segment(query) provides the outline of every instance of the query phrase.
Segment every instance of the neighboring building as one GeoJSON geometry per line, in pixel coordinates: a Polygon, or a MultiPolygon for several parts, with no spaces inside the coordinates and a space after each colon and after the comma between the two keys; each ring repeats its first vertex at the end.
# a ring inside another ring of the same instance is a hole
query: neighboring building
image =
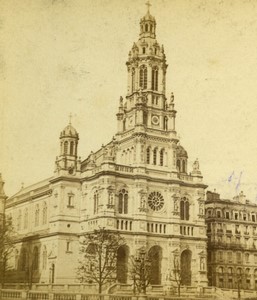
{"type": "Polygon", "coordinates": [[[4,181],[3,181],[1,173],[0,174],[0,226],[2,223],[4,218],[5,212],[5,206],[7,197],[4,191],[4,181]]]}
{"type": "Polygon", "coordinates": [[[220,195],[216,193],[207,192],[206,207],[206,218],[208,241],[208,275],[209,285],[226,288],[257,289],[257,205],[250,202],[245,197],[242,192],[232,200],[220,199],[220,195]]]}
{"type": "MultiPolygon", "coordinates": [[[[170,285],[170,281],[173,276],[174,257],[181,260],[182,285],[207,285],[206,254],[207,240],[204,213],[205,184],[203,184],[198,161],[193,164],[192,172],[188,172],[188,156],[186,150],[180,145],[175,126],[174,95],[168,100],[166,96],[166,76],[167,66],[164,48],[156,41],[156,20],[149,12],[141,19],[139,38],[130,51],[127,63],[128,81],[127,94],[124,100],[120,98],[117,116],[118,129],[116,134],[110,142],[82,161],[78,156],[78,147],[79,135],[70,123],[60,134],[60,153],[55,162],[55,171],[52,177],[23,189],[7,200],[6,212],[13,220],[18,235],[15,255],[13,261],[17,281],[21,281],[32,265],[33,281],[56,283],[76,282],[76,268],[79,255],[79,236],[100,227],[121,232],[127,242],[127,246],[118,250],[118,264],[128,264],[128,255],[135,255],[138,249],[144,246],[152,257],[152,284],[170,285]]],[[[131,280],[124,270],[117,277],[119,282],[125,283],[131,280]]]]}

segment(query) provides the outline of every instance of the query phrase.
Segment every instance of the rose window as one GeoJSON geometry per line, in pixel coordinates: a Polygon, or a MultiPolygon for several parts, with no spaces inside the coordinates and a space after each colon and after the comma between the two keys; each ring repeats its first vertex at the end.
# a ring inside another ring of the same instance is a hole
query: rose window
{"type": "Polygon", "coordinates": [[[160,194],[162,193],[156,192],[152,192],[148,197],[148,204],[151,209],[155,211],[158,211],[163,208],[164,204],[164,199],[162,195],[160,194]]]}

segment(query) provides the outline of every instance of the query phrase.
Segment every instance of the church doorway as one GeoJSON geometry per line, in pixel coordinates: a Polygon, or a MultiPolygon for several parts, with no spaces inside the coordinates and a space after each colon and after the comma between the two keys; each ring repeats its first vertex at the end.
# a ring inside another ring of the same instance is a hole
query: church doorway
{"type": "Polygon", "coordinates": [[[190,250],[186,250],[182,252],[181,257],[181,285],[191,286],[191,263],[192,253],[190,250]]]}
{"type": "Polygon", "coordinates": [[[117,279],[119,283],[127,283],[128,266],[128,262],[129,250],[128,246],[120,246],[117,252],[117,279]]]}
{"type": "Polygon", "coordinates": [[[148,253],[149,258],[151,265],[151,282],[150,280],[151,285],[160,285],[161,283],[161,265],[162,255],[162,251],[161,247],[157,246],[152,246],[154,247],[151,247],[148,253]]]}

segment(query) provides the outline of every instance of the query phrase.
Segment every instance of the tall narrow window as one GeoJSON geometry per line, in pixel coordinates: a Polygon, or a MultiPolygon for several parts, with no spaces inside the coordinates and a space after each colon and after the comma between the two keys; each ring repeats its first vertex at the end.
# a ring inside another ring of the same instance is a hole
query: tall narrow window
{"type": "Polygon", "coordinates": [[[168,130],[168,119],[166,115],[163,120],[163,128],[164,130],[168,130]]]}
{"type": "Polygon", "coordinates": [[[45,270],[47,266],[47,250],[45,246],[44,247],[44,248],[42,256],[42,268],[45,270]]]}
{"type": "Polygon", "coordinates": [[[124,195],[124,214],[127,214],[128,212],[128,195],[126,192],[124,195]]]}
{"type": "Polygon", "coordinates": [[[135,89],[135,70],[133,67],[132,71],[132,75],[131,79],[132,79],[131,85],[132,93],[135,89]]]}
{"type": "Polygon", "coordinates": [[[94,196],[94,214],[97,214],[98,213],[99,199],[99,195],[98,191],[95,191],[94,196]]]}
{"type": "Polygon", "coordinates": [[[40,213],[39,209],[39,205],[37,204],[35,208],[35,226],[38,226],[39,224],[39,213],[40,213]]]}
{"type": "Polygon", "coordinates": [[[20,209],[18,213],[17,224],[17,230],[20,230],[21,228],[22,214],[20,209]]]}
{"type": "Polygon", "coordinates": [[[28,208],[25,209],[24,218],[24,229],[27,229],[28,227],[28,208]]]}
{"type": "Polygon", "coordinates": [[[74,144],[73,140],[70,144],[70,155],[73,155],[74,153],[74,144]]]}
{"type": "Polygon", "coordinates": [[[123,189],[119,192],[118,201],[118,212],[121,214],[128,214],[128,194],[127,190],[123,189]]]}
{"type": "Polygon", "coordinates": [[[21,268],[21,271],[25,271],[27,266],[27,253],[26,249],[22,249],[21,254],[21,266],[20,264],[21,268]]]}
{"type": "Polygon", "coordinates": [[[180,219],[183,220],[184,220],[185,216],[184,208],[185,208],[184,204],[184,200],[181,200],[180,203],[180,219]]]}
{"type": "Polygon", "coordinates": [[[144,112],[143,115],[143,124],[146,125],[147,125],[147,112],[144,112]]]}
{"type": "Polygon", "coordinates": [[[180,219],[183,220],[189,220],[189,203],[188,199],[184,198],[182,200],[181,198],[180,205],[180,219]]]}
{"type": "Polygon", "coordinates": [[[156,67],[155,66],[152,70],[152,90],[158,91],[158,68],[156,67]]]}
{"type": "Polygon", "coordinates": [[[184,159],[182,162],[182,172],[184,172],[185,174],[186,170],[186,164],[184,159]]]}
{"type": "Polygon", "coordinates": [[[180,173],[180,169],[181,163],[180,165],[180,160],[177,160],[177,169],[180,173]]]}
{"type": "Polygon", "coordinates": [[[67,154],[68,152],[68,141],[65,141],[64,144],[64,154],[67,154]]]}
{"type": "Polygon", "coordinates": [[[164,151],[165,150],[161,149],[160,154],[160,165],[163,166],[164,162],[164,151]]]}
{"type": "Polygon", "coordinates": [[[74,206],[74,195],[71,191],[68,195],[68,200],[67,207],[73,208],[74,206]]]}
{"type": "Polygon", "coordinates": [[[150,147],[148,147],[146,153],[146,163],[149,164],[150,164],[150,147]]]}
{"type": "Polygon", "coordinates": [[[157,149],[156,147],[153,151],[153,164],[156,165],[157,163],[157,149]]]}
{"type": "Polygon", "coordinates": [[[38,270],[39,261],[38,254],[38,247],[34,247],[33,251],[32,266],[32,270],[38,270]]]}
{"type": "Polygon", "coordinates": [[[43,209],[43,222],[42,222],[44,226],[47,222],[47,206],[46,202],[44,202],[43,209]]]}
{"type": "Polygon", "coordinates": [[[140,79],[140,84],[139,84],[142,89],[147,89],[147,69],[145,65],[142,65],[140,68],[140,73],[139,71],[140,79]]]}

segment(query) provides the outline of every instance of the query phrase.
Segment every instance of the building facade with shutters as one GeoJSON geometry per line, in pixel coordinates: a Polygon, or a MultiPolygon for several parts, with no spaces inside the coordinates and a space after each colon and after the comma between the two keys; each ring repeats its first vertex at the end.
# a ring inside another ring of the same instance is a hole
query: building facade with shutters
{"type": "Polygon", "coordinates": [[[203,182],[197,159],[192,166],[188,167],[188,154],[180,144],[175,125],[176,113],[173,93],[167,99],[166,92],[166,76],[167,66],[164,47],[159,44],[156,38],[156,20],[149,12],[140,20],[139,37],[130,50],[127,62],[128,86],[125,98],[120,97],[117,115],[117,132],[111,141],[82,161],[78,155],[79,134],[70,123],[60,134],[60,152],[56,159],[53,176],[43,181],[22,189],[16,194],[8,199],[6,205],[6,213],[13,221],[18,234],[13,262],[17,281],[21,281],[25,273],[31,270],[33,276],[38,282],[51,283],[67,283],[76,281],[76,268],[79,256],[79,237],[85,233],[103,227],[108,230],[118,231],[126,238],[127,246],[119,251],[117,264],[126,264],[121,274],[117,274],[117,280],[122,283],[130,282],[129,271],[129,256],[134,255],[143,247],[152,257],[152,285],[169,285],[173,277],[174,260],[181,262],[182,285],[207,285],[207,242],[204,207],[206,186],[203,182]]]}
{"type": "Polygon", "coordinates": [[[256,290],[257,286],[257,205],[247,200],[242,192],[232,200],[220,199],[220,195],[216,193],[207,192],[206,209],[206,218],[208,242],[208,279],[210,285],[222,288],[237,289],[252,289],[256,290]]]}

